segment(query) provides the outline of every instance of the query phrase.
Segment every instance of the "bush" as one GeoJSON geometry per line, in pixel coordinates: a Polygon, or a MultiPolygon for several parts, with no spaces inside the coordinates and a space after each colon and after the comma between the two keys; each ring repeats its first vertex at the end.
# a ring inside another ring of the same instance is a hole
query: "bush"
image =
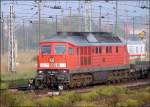
{"type": "Polygon", "coordinates": [[[116,106],[117,107],[128,107],[127,103],[123,102],[118,102],[116,106]]]}
{"type": "Polygon", "coordinates": [[[141,93],[137,93],[137,100],[141,103],[139,104],[145,103],[149,103],[150,97],[150,93],[146,92],[139,92],[141,93]]]}
{"type": "Polygon", "coordinates": [[[9,80],[5,81],[6,85],[7,83],[9,88],[18,86],[23,85],[28,83],[28,79],[17,79],[15,80],[9,80]]]}
{"type": "Polygon", "coordinates": [[[126,94],[131,95],[135,95],[137,93],[133,90],[128,90],[126,94]]]}
{"type": "Polygon", "coordinates": [[[139,104],[137,100],[131,99],[129,99],[126,101],[127,107],[139,107],[139,104]]]}
{"type": "Polygon", "coordinates": [[[36,102],[36,105],[41,106],[48,106],[50,102],[50,98],[46,97],[45,97],[38,99],[34,102],[36,102]]]}
{"type": "Polygon", "coordinates": [[[17,101],[16,100],[16,96],[11,93],[7,91],[6,91],[2,93],[1,94],[1,98],[0,96],[1,100],[1,106],[7,107],[14,106],[19,106],[19,102],[17,101]]]}
{"type": "Polygon", "coordinates": [[[34,100],[28,99],[24,100],[20,105],[20,107],[36,107],[36,103],[34,102],[32,101],[34,100]]]}
{"type": "Polygon", "coordinates": [[[68,106],[72,106],[73,104],[81,99],[80,95],[75,93],[69,93],[63,96],[51,97],[52,98],[44,97],[36,100],[37,105],[42,106],[56,107],[60,107],[64,106],[64,107],[68,106]]]}
{"type": "Polygon", "coordinates": [[[71,92],[61,97],[62,101],[63,99],[64,105],[71,105],[76,102],[81,100],[81,98],[80,94],[73,92],[71,92]]]}
{"type": "Polygon", "coordinates": [[[8,89],[8,84],[6,83],[1,83],[0,86],[1,84],[0,89],[8,89]]]}
{"type": "Polygon", "coordinates": [[[116,86],[118,87],[114,87],[113,93],[116,94],[125,94],[129,91],[128,90],[127,88],[116,86]]]}
{"type": "Polygon", "coordinates": [[[107,104],[112,107],[116,107],[118,102],[119,102],[119,96],[117,95],[113,95],[113,96],[106,98],[107,104]]]}
{"type": "Polygon", "coordinates": [[[64,103],[66,103],[59,97],[53,97],[55,98],[50,98],[48,105],[50,107],[61,107],[65,105],[64,103]]]}
{"type": "Polygon", "coordinates": [[[98,99],[98,95],[99,96],[97,92],[88,92],[90,93],[86,93],[81,96],[82,100],[87,101],[91,101],[96,100],[97,97],[98,99]]]}
{"type": "Polygon", "coordinates": [[[82,101],[80,102],[78,102],[73,105],[76,107],[99,107],[97,105],[92,102],[82,101]]]}
{"type": "Polygon", "coordinates": [[[150,93],[150,87],[146,87],[148,88],[145,88],[144,92],[145,91],[150,93]]]}
{"type": "Polygon", "coordinates": [[[111,96],[117,94],[122,94],[127,93],[127,89],[122,87],[108,86],[110,87],[105,87],[101,88],[96,91],[100,96],[111,96]]]}

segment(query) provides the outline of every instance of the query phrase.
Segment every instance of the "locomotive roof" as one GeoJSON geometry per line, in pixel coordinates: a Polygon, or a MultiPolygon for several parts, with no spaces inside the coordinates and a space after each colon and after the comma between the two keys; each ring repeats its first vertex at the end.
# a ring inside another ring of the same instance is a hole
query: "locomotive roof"
{"type": "Polygon", "coordinates": [[[68,42],[72,43],[76,45],[82,46],[86,46],[93,45],[91,46],[104,45],[123,45],[123,43],[119,37],[115,36],[114,35],[114,34],[106,32],[58,32],[57,35],[54,35],[48,38],[43,40],[43,41],[48,42],[68,42]]]}

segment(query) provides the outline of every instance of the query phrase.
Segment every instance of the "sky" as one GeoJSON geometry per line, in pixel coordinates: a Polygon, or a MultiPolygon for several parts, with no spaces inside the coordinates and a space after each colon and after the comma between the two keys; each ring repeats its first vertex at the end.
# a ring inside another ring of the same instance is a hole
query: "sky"
{"type": "MultiPolygon", "coordinates": [[[[140,20],[144,18],[142,17],[146,17],[149,16],[148,11],[148,9],[142,9],[139,7],[144,6],[148,6],[148,0],[142,0],[124,1],[120,1],[122,0],[118,1],[118,21],[123,21],[128,20],[128,22],[132,23],[133,16],[134,16],[139,19],[137,23],[147,23],[142,20],[140,20]]],[[[83,11],[84,14],[84,6],[85,6],[84,1],[79,1],[81,2],[75,1],[64,1],[61,0],[57,1],[42,1],[41,4],[41,19],[44,19],[51,20],[47,17],[52,16],[61,15],[61,9],[51,9],[50,7],[54,6],[55,5],[60,6],[63,8],[64,12],[64,16],[68,16],[70,11],[69,12],[69,7],[73,8],[72,9],[72,15],[79,15],[78,7],[80,6],[81,10],[80,9],[81,13],[80,12],[81,16],[83,11]],[[81,8],[82,6],[83,8],[81,8]]],[[[16,18],[16,23],[21,23],[24,18],[25,22],[29,22],[31,20],[38,20],[38,8],[36,7],[34,7],[38,4],[33,1],[15,1],[14,3],[14,7],[16,18]]],[[[110,21],[110,23],[115,23],[115,13],[116,1],[110,1],[108,2],[100,0],[99,1],[97,0],[98,1],[93,1],[91,2],[92,6],[92,16],[95,17],[99,17],[100,9],[99,11],[99,6],[102,6],[101,11],[103,12],[101,13],[105,18],[101,20],[103,21],[110,21]]],[[[4,18],[8,15],[9,15],[9,1],[2,1],[1,4],[1,11],[3,12],[4,18]]]]}

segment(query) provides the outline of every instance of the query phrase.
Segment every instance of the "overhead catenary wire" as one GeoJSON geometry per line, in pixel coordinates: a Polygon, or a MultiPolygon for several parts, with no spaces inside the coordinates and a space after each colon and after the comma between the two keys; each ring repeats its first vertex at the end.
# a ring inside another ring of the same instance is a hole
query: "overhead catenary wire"
{"type": "MultiPolygon", "coordinates": [[[[18,19],[22,20],[22,19],[27,20],[27,21],[32,20],[34,17],[33,18],[29,18],[30,17],[22,16],[20,17],[19,16],[15,18],[18,19]]],[[[46,14],[43,14],[43,16],[41,17],[42,19],[50,19],[49,16],[46,15],[46,14]],[[44,15],[46,15],[45,17],[44,15]]],[[[133,16],[129,16],[128,18],[130,21],[129,22],[132,22],[133,16]],[[129,17],[131,17],[129,18],[129,17]]],[[[98,16],[96,17],[96,16],[92,16],[92,19],[94,20],[94,19],[99,19],[99,17],[98,16]]],[[[62,15],[57,15],[58,19],[61,19],[61,17],[62,15]]],[[[128,17],[122,16],[123,18],[122,20],[125,20],[128,17]]],[[[144,24],[144,23],[138,23],[138,22],[135,22],[135,24],[144,24]]],[[[82,17],[82,16],[71,16],[71,17],[82,17]]],[[[51,15],[51,17],[53,17],[54,19],[55,15],[51,15]]],[[[38,19],[35,19],[33,21],[38,21],[38,19]]],[[[114,21],[109,19],[110,22],[113,22],[114,21]]],[[[108,18],[105,16],[105,18],[103,19],[104,20],[104,19],[108,19],[108,18]]],[[[141,16],[134,16],[134,17],[141,17],[142,18],[141,16]]],[[[20,24],[19,22],[15,22],[15,23],[20,24]]],[[[64,17],[70,17],[70,16],[64,16],[64,17]]],[[[110,16],[111,14],[109,13],[110,16]]],[[[36,18],[37,16],[35,16],[36,18]]],[[[6,18],[6,16],[5,17],[6,18]]],[[[41,23],[42,24],[42,22],[41,23]]],[[[33,15],[34,16],[34,15],[33,15]]],[[[75,21],[75,20],[74,20],[75,21]]],[[[103,22],[103,21],[102,21],[103,22]]],[[[108,22],[108,21],[107,21],[108,22]]],[[[146,24],[146,23],[145,23],[146,24]]]]}
{"type": "MultiPolygon", "coordinates": [[[[64,10],[65,12],[65,9],[64,10]]],[[[93,9],[92,8],[92,10],[93,10],[93,9]]],[[[94,13],[94,12],[93,11],[93,13],[94,13]]],[[[65,14],[64,13],[64,15],[65,15],[65,14]]]]}
{"type": "MultiPolygon", "coordinates": [[[[35,12],[36,13],[38,8],[37,4],[34,3],[36,2],[25,3],[19,2],[16,4],[14,5],[23,6],[21,5],[28,6],[26,7],[30,10],[29,8],[33,7],[35,9],[30,11],[31,13],[29,13],[30,14],[29,16],[27,15],[28,13],[27,11],[26,13],[24,14],[28,16],[27,17],[25,16],[22,17],[26,20],[33,20],[33,21],[38,19],[38,14],[35,14],[31,12],[35,12]]],[[[49,9],[53,10],[50,8],[53,4],[54,5],[55,2],[48,2],[52,4],[47,4],[45,3],[42,7],[41,5],[42,9],[44,9],[47,11],[43,11],[41,15],[41,19],[50,19],[46,17],[50,16],[54,16],[53,19],[55,18],[56,14],[56,13],[48,15],[47,13],[48,9],[49,9]],[[49,5],[49,8],[43,6],[45,5],[49,5]]],[[[102,4],[103,8],[102,14],[105,18],[103,19],[108,18],[106,14],[107,14],[107,9],[112,10],[112,8],[115,12],[115,9],[113,9],[113,6],[109,8],[109,5],[105,5],[104,7],[102,4]]],[[[63,16],[66,17],[67,17],[68,14],[65,13],[69,10],[68,8],[72,3],[74,4],[78,2],[71,2],[73,1],[69,2],[69,5],[67,1],[66,4],[67,5],[65,9],[65,7],[63,7],[64,12],[63,16]]],[[[93,17],[98,13],[99,15],[99,11],[98,8],[94,9],[95,8],[92,8],[92,12],[94,15],[92,16],[92,20],[97,19],[99,18],[93,17]]],[[[132,15],[128,15],[128,16],[120,14],[118,14],[118,18],[120,22],[120,18],[121,19],[125,20],[122,18],[131,17],[129,20],[133,20],[131,18],[133,17],[132,15]]],[[[57,13],[58,21],[59,23],[60,18],[58,18],[62,16],[61,13],[61,9],[59,10],[60,9],[56,9],[57,13]],[[59,13],[61,14],[58,14],[59,13]]],[[[108,19],[112,21],[113,21],[115,14],[111,13],[108,12],[109,16],[113,18],[108,19]]],[[[75,17],[77,16],[73,16],[76,15],[79,14],[74,12],[76,10],[77,12],[77,10],[76,6],[75,8],[70,9],[73,11],[71,12],[75,14],[72,16],[75,17]]],[[[23,11],[22,13],[20,13],[18,17],[15,18],[21,20],[22,16],[24,13],[23,11]]],[[[115,2],[103,2],[106,4],[115,4],[115,2]]],[[[119,2],[118,5],[120,5],[120,4],[122,5],[126,3],[123,3],[119,2]]],[[[84,9],[80,7],[82,13],[83,13],[84,9]]],[[[61,7],[63,3],[60,4],[60,1],[58,5],[61,5],[61,7]]],[[[86,18],[85,16],[82,15],[82,20],[83,18],[83,17],[86,18]]],[[[81,1],[81,4],[83,4],[83,1],[81,1]]],[[[122,11],[124,10],[123,8],[122,11]]],[[[19,6],[18,8],[20,8],[19,6]]],[[[25,9],[24,7],[23,9],[25,9]]],[[[94,5],[94,2],[93,3],[94,5]]],[[[119,10],[120,12],[120,9],[119,10]]],[[[83,24],[82,25],[83,27],[83,24]]]]}

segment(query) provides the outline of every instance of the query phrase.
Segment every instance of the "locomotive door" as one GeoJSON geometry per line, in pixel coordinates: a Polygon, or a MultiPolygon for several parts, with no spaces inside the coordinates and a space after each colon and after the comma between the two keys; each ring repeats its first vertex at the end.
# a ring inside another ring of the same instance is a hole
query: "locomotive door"
{"type": "Polygon", "coordinates": [[[73,47],[68,47],[68,55],[69,53],[68,58],[69,63],[68,61],[69,64],[69,67],[72,68],[76,65],[77,61],[77,56],[75,54],[75,48],[73,47]]]}

